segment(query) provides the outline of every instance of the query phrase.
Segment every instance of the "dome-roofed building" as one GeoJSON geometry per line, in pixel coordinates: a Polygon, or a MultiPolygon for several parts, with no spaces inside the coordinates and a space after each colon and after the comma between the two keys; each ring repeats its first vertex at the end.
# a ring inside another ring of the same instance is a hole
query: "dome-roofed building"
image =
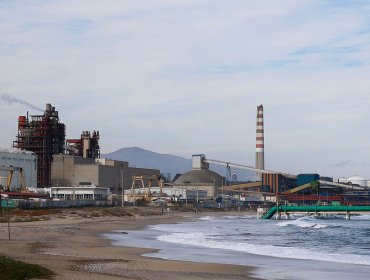
{"type": "Polygon", "coordinates": [[[174,187],[188,190],[205,191],[207,197],[213,197],[217,195],[217,189],[222,186],[223,186],[223,182],[224,178],[217,173],[208,169],[208,165],[202,164],[202,158],[205,155],[194,155],[193,158],[193,163],[192,170],[185,173],[177,178],[174,182],[174,187]]]}
{"type": "Polygon", "coordinates": [[[185,173],[176,179],[175,184],[211,184],[215,186],[216,187],[221,187],[223,184],[223,177],[217,173],[213,171],[209,170],[192,170],[185,173]]]}

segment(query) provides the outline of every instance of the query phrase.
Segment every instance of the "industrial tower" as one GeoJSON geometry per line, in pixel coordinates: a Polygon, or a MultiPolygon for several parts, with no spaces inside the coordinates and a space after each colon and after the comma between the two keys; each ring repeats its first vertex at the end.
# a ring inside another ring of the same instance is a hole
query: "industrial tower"
{"type": "Polygon", "coordinates": [[[65,137],[65,125],[59,122],[58,112],[50,104],[46,104],[46,109],[43,115],[34,115],[29,118],[27,112],[27,116],[19,116],[18,121],[18,129],[17,140],[13,142],[13,147],[20,149],[34,152],[37,156],[37,164],[38,168],[37,173],[37,187],[46,187],[50,186],[50,175],[52,158],[53,154],[57,154],[64,153],[65,137]]]}
{"type": "Polygon", "coordinates": [[[66,142],[66,153],[70,155],[83,157],[84,158],[100,158],[100,152],[99,141],[100,137],[99,132],[94,130],[92,134],[88,131],[83,131],[80,139],[67,139],[66,142]]]}
{"type": "MultiPolygon", "coordinates": [[[[264,162],[264,128],[263,109],[263,105],[259,105],[258,107],[257,105],[257,113],[256,134],[256,169],[264,170],[265,169],[264,162]]],[[[261,177],[261,174],[258,176],[261,177]]]]}

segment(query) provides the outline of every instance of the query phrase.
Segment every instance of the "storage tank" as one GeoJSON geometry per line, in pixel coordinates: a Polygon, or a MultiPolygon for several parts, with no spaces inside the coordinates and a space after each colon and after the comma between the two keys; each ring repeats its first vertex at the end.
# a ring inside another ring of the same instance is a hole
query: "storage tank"
{"type": "Polygon", "coordinates": [[[353,185],[357,185],[365,187],[367,187],[367,180],[365,178],[358,176],[353,176],[348,178],[347,179],[347,183],[351,183],[353,185]]]}

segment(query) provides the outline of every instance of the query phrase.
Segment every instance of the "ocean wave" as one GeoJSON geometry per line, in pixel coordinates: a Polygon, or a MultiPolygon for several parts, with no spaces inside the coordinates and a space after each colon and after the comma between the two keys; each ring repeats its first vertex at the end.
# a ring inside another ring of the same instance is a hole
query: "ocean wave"
{"type": "Polygon", "coordinates": [[[281,258],[300,259],[315,260],[342,263],[366,265],[370,265],[370,256],[359,255],[322,252],[298,247],[289,247],[269,245],[253,244],[245,242],[230,242],[213,237],[203,233],[173,233],[171,234],[162,235],[157,237],[158,240],[163,242],[182,245],[190,245],[212,249],[222,249],[248,253],[257,255],[261,255],[281,258]]]}
{"type": "Polygon", "coordinates": [[[210,221],[215,219],[215,217],[210,216],[207,216],[199,218],[199,220],[206,221],[210,221]]]}
{"type": "Polygon", "coordinates": [[[357,220],[370,221],[370,215],[352,215],[351,218],[351,220],[357,220]]]}
{"type": "Polygon", "coordinates": [[[309,217],[302,217],[295,220],[289,220],[277,223],[276,225],[280,227],[292,226],[296,226],[302,228],[309,228],[320,229],[329,227],[329,225],[327,224],[323,224],[318,222],[317,219],[309,217]]]}

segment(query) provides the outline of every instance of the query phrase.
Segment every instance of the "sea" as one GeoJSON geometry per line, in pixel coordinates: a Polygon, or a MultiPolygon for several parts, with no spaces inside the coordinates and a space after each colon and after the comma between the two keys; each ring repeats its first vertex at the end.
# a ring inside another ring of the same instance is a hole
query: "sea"
{"type": "Polygon", "coordinates": [[[157,249],[154,253],[145,254],[145,256],[175,260],[244,265],[255,266],[251,276],[262,279],[275,280],[301,279],[303,280],[317,278],[331,280],[345,279],[358,280],[370,279],[370,215],[353,215],[349,221],[344,215],[315,216],[291,215],[289,220],[261,220],[253,215],[242,215],[236,216],[202,216],[191,221],[172,224],[163,224],[151,225],[140,231],[115,231],[104,234],[104,237],[112,240],[113,245],[150,248],[157,249]]]}

